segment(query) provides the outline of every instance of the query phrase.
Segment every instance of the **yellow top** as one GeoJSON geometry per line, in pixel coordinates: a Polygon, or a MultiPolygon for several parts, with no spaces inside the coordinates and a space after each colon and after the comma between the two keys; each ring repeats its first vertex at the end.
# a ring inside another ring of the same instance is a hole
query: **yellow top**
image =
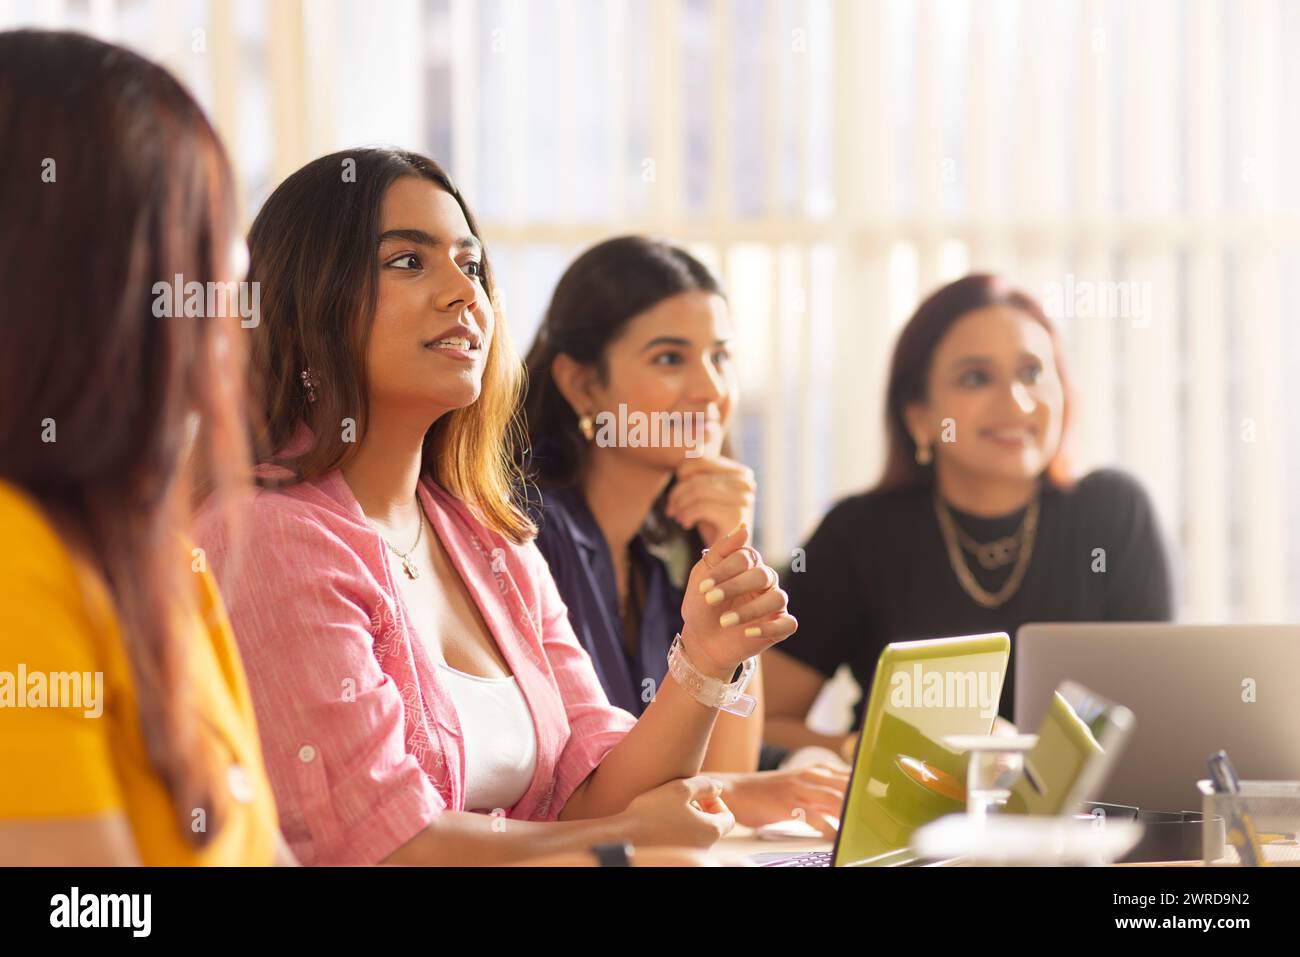
{"type": "MultiPolygon", "coordinates": [[[[127,653],[110,597],[100,578],[81,567],[32,499],[14,486],[0,481],[0,820],[76,817],[118,811],[127,815],[141,862],[147,865],[268,865],[273,863],[278,825],[272,792],[264,770],[252,706],[230,626],[211,577],[195,557],[199,615],[188,648],[189,698],[199,712],[195,730],[226,771],[213,778],[224,817],[219,834],[201,851],[191,846],[182,834],[167,791],[149,759],[142,733],[127,653]]],[[[207,827],[208,813],[200,809],[190,815],[191,828],[207,827]]]]}

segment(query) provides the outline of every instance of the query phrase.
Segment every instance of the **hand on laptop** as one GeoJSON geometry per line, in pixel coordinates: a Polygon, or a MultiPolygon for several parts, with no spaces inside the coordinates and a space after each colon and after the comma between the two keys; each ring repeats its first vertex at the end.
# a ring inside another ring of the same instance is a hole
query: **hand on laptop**
{"type": "Polygon", "coordinates": [[[740,824],[753,827],[795,819],[804,821],[828,839],[834,839],[849,777],[848,770],[823,763],[797,769],[712,775],[723,782],[722,796],[740,824]]]}

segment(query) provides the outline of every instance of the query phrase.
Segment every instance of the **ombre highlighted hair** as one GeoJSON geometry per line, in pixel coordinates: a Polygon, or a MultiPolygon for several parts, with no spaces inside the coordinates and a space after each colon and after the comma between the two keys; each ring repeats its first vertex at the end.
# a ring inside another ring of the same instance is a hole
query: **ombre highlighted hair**
{"type": "MultiPolygon", "coordinates": [[[[377,301],[379,244],[383,200],[389,186],[403,176],[430,180],[457,200],[473,235],[483,242],[476,220],[450,177],[430,158],[404,150],[367,148],[337,152],[312,161],[288,177],[267,199],[249,231],[250,281],[260,282],[260,324],[253,330],[252,391],[258,455],[290,470],[294,481],[307,481],[347,463],[367,429],[369,391],[365,357],[377,301]],[[305,424],[315,440],[305,451],[286,450],[305,424]],[[357,442],[344,442],[340,425],[347,418],[355,420],[357,442]],[[309,402],[301,375],[312,369],[316,401],[309,402]]],[[[517,500],[524,483],[517,461],[523,433],[519,412],[524,389],[524,370],[500,315],[493,274],[485,253],[482,262],[482,285],[498,318],[485,363],[479,399],[438,419],[424,438],[422,472],[474,510],[484,525],[517,544],[531,540],[537,530],[517,500]]]]}

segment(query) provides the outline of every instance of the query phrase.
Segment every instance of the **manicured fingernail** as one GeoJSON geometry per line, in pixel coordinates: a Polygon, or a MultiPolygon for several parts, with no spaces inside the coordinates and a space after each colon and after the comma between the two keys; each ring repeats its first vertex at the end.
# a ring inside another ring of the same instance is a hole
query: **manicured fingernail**
{"type": "Polygon", "coordinates": [[[714,579],[710,578],[705,578],[699,585],[699,592],[702,594],[706,594],[715,587],[716,583],[714,579]]]}
{"type": "Polygon", "coordinates": [[[750,638],[760,637],[762,634],[762,629],[759,627],[748,627],[744,633],[745,637],[750,638]]]}
{"type": "Polygon", "coordinates": [[[731,611],[722,615],[719,620],[720,627],[725,628],[730,627],[738,623],[739,619],[738,613],[731,611]]]}
{"type": "Polygon", "coordinates": [[[724,591],[720,588],[715,588],[705,595],[705,600],[707,604],[714,605],[722,601],[725,596],[724,591]]]}

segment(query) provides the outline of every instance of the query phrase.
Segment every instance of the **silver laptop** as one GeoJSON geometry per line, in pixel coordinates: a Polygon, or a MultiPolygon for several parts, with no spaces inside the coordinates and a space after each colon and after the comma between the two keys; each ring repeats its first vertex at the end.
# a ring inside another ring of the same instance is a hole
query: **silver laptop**
{"type": "Polygon", "coordinates": [[[1194,782],[1207,776],[1206,758],[1220,748],[1227,751],[1241,778],[1259,780],[1300,780],[1300,625],[1180,625],[1160,623],[1025,624],[1016,634],[1014,719],[1020,729],[1037,727],[1060,681],[1074,680],[1133,710],[1137,726],[1097,800],[1160,811],[1199,810],[1202,802],[1194,782]]]}

